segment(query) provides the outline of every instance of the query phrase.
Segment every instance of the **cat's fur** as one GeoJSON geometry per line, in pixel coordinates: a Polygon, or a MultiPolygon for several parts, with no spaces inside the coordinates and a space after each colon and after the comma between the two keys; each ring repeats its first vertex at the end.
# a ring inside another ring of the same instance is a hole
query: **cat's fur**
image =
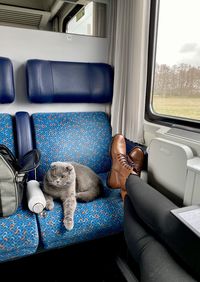
{"type": "Polygon", "coordinates": [[[73,162],[53,162],[44,177],[44,184],[43,189],[46,200],[46,210],[52,210],[54,206],[53,199],[60,199],[63,204],[64,218],[63,222],[66,229],[71,230],[74,225],[74,214],[77,204],[76,199],[80,201],[88,202],[93,200],[101,194],[103,186],[101,180],[96,173],[92,171],[89,167],[73,162]]]}

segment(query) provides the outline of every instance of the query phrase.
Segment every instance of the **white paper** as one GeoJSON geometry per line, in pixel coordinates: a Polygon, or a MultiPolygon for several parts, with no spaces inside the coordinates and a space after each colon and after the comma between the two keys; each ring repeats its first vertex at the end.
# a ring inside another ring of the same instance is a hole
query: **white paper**
{"type": "Polygon", "coordinates": [[[190,211],[179,212],[179,217],[181,218],[198,232],[200,233],[200,208],[196,208],[198,209],[188,210],[190,211]]]}

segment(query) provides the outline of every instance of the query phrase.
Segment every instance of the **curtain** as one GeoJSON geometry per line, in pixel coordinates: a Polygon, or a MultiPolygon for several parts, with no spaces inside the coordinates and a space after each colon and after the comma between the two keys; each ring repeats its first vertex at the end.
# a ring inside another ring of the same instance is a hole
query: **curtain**
{"type": "Polygon", "coordinates": [[[114,65],[114,71],[115,75],[114,84],[114,92],[111,113],[111,120],[113,135],[117,133],[122,133],[126,138],[143,144],[143,130],[146,84],[147,61],[148,47],[148,35],[150,6],[150,0],[110,0],[110,25],[108,37],[109,39],[108,62],[114,65]]]}
{"type": "Polygon", "coordinates": [[[116,35],[116,30],[117,12],[117,0],[110,0],[109,3],[109,5],[107,5],[107,15],[108,21],[107,28],[108,26],[107,33],[107,37],[109,42],[108,47],[108,58],[107,60],[109,64],[113,65],[115,60],[115,53],[116,35]]]}
{"type": "Polygon", "coordinates": [[[93,2],[93,34],[91,35],[101,37],[105,37],[106,33],[106,4],[102,3],[97,3],[93,2]]]}

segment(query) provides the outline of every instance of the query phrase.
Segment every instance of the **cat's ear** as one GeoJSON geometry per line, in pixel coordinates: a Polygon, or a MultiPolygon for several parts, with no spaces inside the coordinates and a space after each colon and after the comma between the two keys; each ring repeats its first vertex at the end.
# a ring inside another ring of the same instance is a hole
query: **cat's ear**
{"type": "Polygon", "coordinates": [[[50,169],[55,169],[57,165],[56,162],[52,162],[54,163],[51,163],[50,167],[52,168],[50,169]]]}
{"type": "Polygon", "coordinates": [[[65,168],[66,171],[72,171],[73,170],[73,166],[69,165],[66,165],[65,168]]]}

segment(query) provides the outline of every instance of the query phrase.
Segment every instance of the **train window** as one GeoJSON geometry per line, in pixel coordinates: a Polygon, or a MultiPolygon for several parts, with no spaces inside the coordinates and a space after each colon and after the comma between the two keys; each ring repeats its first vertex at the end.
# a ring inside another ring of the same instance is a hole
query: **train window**
{"type": "Polygon", "coordinates": [[[154,0],[155,15],[156,20],[154,23],[154,44],[150,46],[153,50],[152,53],[153,61],[151,61],[151,73],[151,86],[149,92],[151,92],[149,100],[150,110],[152,115],[157,116],[157,120],[164,117],[176,120],[187,120],[196,123],[200,120],[200,40],[199,33],[200,19],[199,15],[200,5],[200,0],[161,0],[159,2],[154,0]],[[157,37],[155,40],[155,29],[157,37]]]}
{"type": "Polygon", "coordinates": [[[84,6],[75,13],[72,18],[68,18],[70,19],[65,21],[65,32],[68,33],[87,35],[102,37],[106,37],[106,5],[107,4],[94,2],[93,1],[84,6]]]}

